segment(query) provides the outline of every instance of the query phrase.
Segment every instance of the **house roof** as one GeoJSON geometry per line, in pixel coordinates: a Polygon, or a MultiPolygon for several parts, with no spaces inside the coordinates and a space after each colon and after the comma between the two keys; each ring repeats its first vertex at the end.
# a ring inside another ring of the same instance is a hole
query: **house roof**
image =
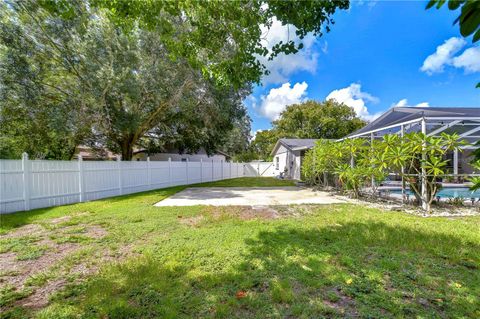
{"type": "Polygon", "coordinates": [[[275,153],[280,145],[282,145],[288,149],[293,151],[298,150],[303,150],[312,148],[315,144],[315,142],[319,140],[317,139],[289,139],[283,138],[278,140],[273,149],[271,153],[271,155],[275,154],[275,153]]]}
{"type": "MultiPolygon", "coordinates": [[[[222,151],[218,151],[218,150],[213,152],[214,154],[221,155],[225,156],[228,160],[229,159],[232,157],[230,155],[222,151]]],[[[173,149],[175,150],[167,150],[163,152],[159,152],[157,153],[172,154],[181,154],[177,151],[179,150],[173,149]]],[[[134,150],[133,154],[147,153],[147,150],[145,149],[137,149],[139,150],[134,150]]],[[[198,152],[194,153],[191,154],[197,154],[198,152]]],[[[185,153],[188,154],[190,153],[185,153]]],[[[202,148],[201,150],[203,150],[202,148]]]]}
{"type": "Polygon", "coordinates": [[[458,119],[463,119],[476,118],[480,119],[480,108],[478,107],[465,108],[443,107],[393,107],[375,120],[362,128],[348,135],[347,137],[357,136],[379,130],[383,128],[391,127],[395,125],[423,118],[427,118],[458,119]]]}

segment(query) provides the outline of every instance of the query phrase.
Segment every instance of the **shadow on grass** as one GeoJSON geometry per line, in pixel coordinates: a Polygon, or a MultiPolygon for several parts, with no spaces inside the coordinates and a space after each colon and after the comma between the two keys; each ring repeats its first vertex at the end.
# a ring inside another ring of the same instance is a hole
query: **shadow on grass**
{"type": "Polygon", "coordinates": [[[478,318],[480,314],[480,243],[465,241],[457,236],[416,231],[408,227],[393,227],[383,223],[359,223],[351,222],[314,229],[303,229],[291,226],[276,226],[267,231],[262,231],[254,238],[238,238],[246,243],[248,249],[240,254],[239,262],[219,267],[206,256],[200,260],[170,252],[170,257],[160,258],[152,255],[107,268],[83,286],[69,288],[55,298],[53,304],[41,313],[44,318],[58,317],[61,313],[65,318],[81,315],[85,317],[134,318],[224,317],[229,318],[298,317],[451,317],[478,318]]]}

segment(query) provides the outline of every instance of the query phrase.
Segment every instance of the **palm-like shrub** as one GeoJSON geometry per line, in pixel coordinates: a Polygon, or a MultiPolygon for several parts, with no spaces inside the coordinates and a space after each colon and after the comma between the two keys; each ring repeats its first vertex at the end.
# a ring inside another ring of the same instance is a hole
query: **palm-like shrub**
{"type": "MultiPolygon", "coordinates": [[[[307,153],[303,164],[304,175],[307,182],[317,185],[321,180],[325,186],[328,180],[326,176],[333,175],[339,182],[339,186],[344,190],[352,193],[353,197],[358,197],[362,188],[369,186],[374,195],[377,191],[378,185],[391,173],[395,174],[408,184],[418,201],[428,211],[435,196],[441,186],[437,181],[447,173],[448,160],[444,160],[447,152],[459,151],[464,142],[460,141],[457,134],[443,134],[439,137],[433,137],[420,133],[410,133],[403,136],[393,134],[384,136],[381,140],[349,139],[337,142],[327,141],[319,141],[312,150],[307,153]],[[426,185],[425,191],[422,195],[422,184],[426,185]]],[[[475,187],[480,188],[480,177],[473,180],[475,187]]]]}

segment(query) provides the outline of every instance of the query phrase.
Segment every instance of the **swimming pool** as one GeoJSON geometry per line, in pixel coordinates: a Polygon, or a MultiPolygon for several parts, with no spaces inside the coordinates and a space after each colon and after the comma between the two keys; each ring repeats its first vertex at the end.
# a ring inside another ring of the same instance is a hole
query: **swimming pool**
{"type": "MultiPolygon", "coordinates": [[[[436,196],[440,196],[442,198],[455,198],[459,197],[467,199],[474,198],[480,198],[480,190],[478,190],[474,192],[470,191],[468,187],[447,187],[442,189],[438,192],[436,196]]],[[[400,194],[402,193],[401,189],[397,189],[389,191],[394,194],[400,194]]],[[[411,190],[406,190],[406,194],[412,194],[411,190]]]]}

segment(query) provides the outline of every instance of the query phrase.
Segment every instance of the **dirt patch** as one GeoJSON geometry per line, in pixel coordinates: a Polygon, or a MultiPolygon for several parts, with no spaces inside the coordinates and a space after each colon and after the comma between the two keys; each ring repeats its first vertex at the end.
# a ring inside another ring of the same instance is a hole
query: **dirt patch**
{"type": "Polygon", "coordinates": [[[179,222],[182,224],[193,227],[197,227],[205,218],[203,215],[199,215],[197,216],[196,216],[185,218],[181,216],[178,216],[179,222]]]}
{"type": "Polygon", "coordinates": [[[263,219],[272,219],[281,218],[277,210],[271,207],[267,206],[208,206],[203,209],[201,217],[203,215],[213,218],[214,220],[218,220],[222,218],[229,217],[238,218],[242,220],[263,219]]]}
{"type": "Polygon", "coordinates": [[[28,236],[36,236],[41,235],[45,233],[45,228],[38,224],[30,224],[28,225],[22,226],[6,234],[0,235],[0,239],[15,238],[23,237],[28,236]]]}
{"type": "Polygon", "coordinates": [[[65,257],[80,248],[78,244],[67,243],[63,244],[53,244],[55,247],[36,259],[24,260],[16,260],[16,254],[10,252],[0,255],[0,269],[4,269],[8,271],[7,275],[6,275],[1,278],[1,285],[12,285],[17,289],[22,289],[24,286],[27,279],[36,274],[46,270],[65,257]]]}
{"type": "MultiPolygon", "coordinates": [[[[31,224],[19,228],[1,236],[0,239],[20,240],[24,237],[30,237],[34,236],[36,240],[33,245],[44,248],[43,254],[36,259],[18,260],[16,251],[8,251],[0,255],[0,287],[13,287],[19,292],[27,288],[32,289],[32,293],[26,297],[16,301],[15,305],[33,308],[44,307],[48,302],[49,295],[65,286],[66,282],[63,278],[71,274],[75,275],[80,278],[85,277],[98,269],[100,263],[108,260],[106,253],[100,253],[100,257],[91,264],[87,264],[82,261],[70,267],[64,265],[64,259],[83,248],[87,248],[89,243],[88,238],[95,240],[105,237],[108,233],[104,228],[98,225],[79,224],[70,226],[47,229],[37,224],[31,224]],[[86,238],[87,242],[64,242],[56,240],[60,235],[61,239],[79,235],[86,238]]],[[[60,225],[70,220],[70,215],[48,221],[49,224],[60,225]]]]}
{"type": "Polygon", "coordinates": [[[16,306],[20,306],[29,308],[34,309],[39,309],[44,307],[48,304],[49,300],[49,296],[53,293],[61,289],[66,285],[66,281],[63,279],[59,279],[50,281],[45,285],[35,290],[32,294],[25,298],[18,300],[15,304],[16,306]]]}
{"type": "Polygon", "coordinates": [[[66,215],[68,216],[64,216],[57,218],[49,220],[49,223],[52,224],[56,225],[59,224],[70,221],[72,217],[73,216],[66,215]]]}
{"type": "Polygon", "coordinates": [[[90,225],[92,226],[88,226],[86,231],[86,235],[92,238],[99,239],[105,237],[108,233],[104,228],[98,225],[90,225]]]}
{"type": "Polygon", "coordinates": [[[281,217],[277,210],[271,207],[265,206],[255,206],[247,207],[249,206],[245,207],[242,207],[239,214],[239,218],[243,220],[247,220],[259,218],[262,219],[276,219],[281,217]]]}
{"type": "Polygon", "coordinates": [[[340,289],[334,288],[328,292],[336,296],[334,300],[323,300],[323,303],[329,307],[334,309],[341,314],[346,317],[350,318],[354,318],[359,317],[359,315],[356,309],[354,300],[350,297],[344,294],[340,289]]]}
{"type": "MultiPolygon", "coordinates": [[[[271,220],[290,217],[300,217],[313,212],[318,205],[282,205],[280,206],[208,206],[203,209],[201,216],[209,216],[216,220],[226,217],[231,217],[238,218],[242,220],[262,219],[267,220],[271,220]]],[[[197,216],[192,218],[196,223],[198,226],[198,222],[204,219],[201,217],[197,216]]]]}

